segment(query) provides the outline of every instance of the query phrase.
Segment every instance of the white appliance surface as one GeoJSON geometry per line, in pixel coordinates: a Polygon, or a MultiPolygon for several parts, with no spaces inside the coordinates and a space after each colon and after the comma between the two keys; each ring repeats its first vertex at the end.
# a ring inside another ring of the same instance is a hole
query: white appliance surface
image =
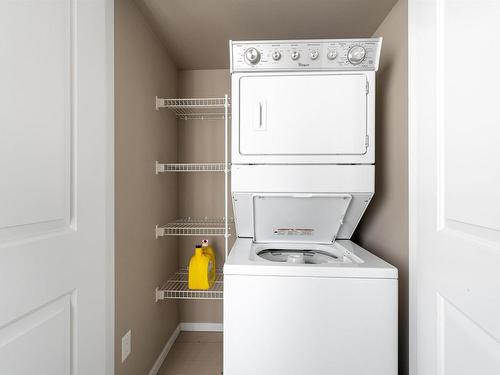
{"type": "MultiPolygon", "coordinates": [[[[238,237],[254,237],[255,233],[254,214],[255,216],[254,197],[274,193],[278,195],[306,197],[323,196],[327,194],[334,194],[349,195],[351,198],[346,211],[342,204],[338,208],[332,207],[330,213],[324,213],[323,219],[328,221],[323,224],[337,228],[336,233],[329,239],[350,239],[370,201],[374,191],[374,165],[232,165],[231,175],[232,197],[236,229],[238,237]],[[339,219],[343,222],[340,227],[335,226],[339,219]]],[[[311,210],[304,207],[304,216],[311,218],[311,210]]],[[[297,218],[300,214],[293,214],[290,219],[297,218]]],[[[274,229],[272,225],[267,225],[266,230],[274,229]]],[[[288,235],[284,242],[291,241],[288,235]]],[[[289,212],[293,207],[286,208],[289,212]]],[[[313,206],[314,199],[310,199],[313,206]]],[[[259,224],[266,226],[265,222],[259,224]]],[[[299,219],[296,224],[301,224],[299,219]]],[[[302,241],[306,241],[303,236],[302,241]]]]}
{"type": "Polygon", "coordinates": [[[351,194],[253,194],[253,215],[254,230],[253,237],[255,242],[285,242],[330,243],[334,242],[352,198],[351,194]]]}
{"type": "Polygon", "coordinates": [[[236,72],[269,71],[291,71],[296,70],[319,71],[378,71],[382,38],[354,39],[282,40],[238,41],[230,41],[230,73],[236,72]],[[358,53],[364,51],[364,56],[358,53]]]}
{"type": "Polygon", "coordinates": [[[288,72],[232,73],[232,164],[258,163],[265,164],[284,164],[288,163],[301,164],[326,164],[330,163],[345,164],[357,163],[374,164],[375,150],[374,112],[375,108],[375,72],[288,72]]]}
{"type": "Polygon", "coordinates": [[[329,245],[314,244],[306,243],[302,244],[294,243],[256,243],[250,238],[238,238],[235,243],[224,266],[224,275],[250,275],[283,276],[333,277],[397,279],[398,273],[396,268],[353,242],[349,240],[339,240],[329,245]],[[299,264],[274,262],[266,260],[258,256],[257,252],[267,249],[303,249],[320,250],[332,253],[344,261],[324,264],[299,264]]]}
{"type": "Polygon", "coordinates": [[[234,41],[230,43],[231,57],[232,92],[232,164],[373,164],[375,157],[375,73],[378,67],[382,38],[333,40],[265,41],[234,41]]]}
{"type": "MultiPolygon", "coordinates": [[[[397,375],[397,269],[350,241],[338,241],[331,245],[304,245],[307,249],[327,251],[336,256],[337,260],[330,263],[314,264],[299,264],[284,262],[273,262],[256,255],[267,248],[275,248],[277,244],[254,244],[251,239],[239,239],[236,242],[224,267],[224,373],[228,375],[299,375],[310,374],[327,375],[331,374],[354,375],[397,375]]],[[[282,243],[280,248],[299,249],[300,245],[282,243]]]]}
{"type": "Polygon", "coordinates": [[[381,43],[380,39],[344,40],[232,42],[231,68],[232,80],[232,195],[237,238],[224,266],[224,375],[231,375],[397,375],[397,310],[398,274],[397,269],[349,240],[374,193],[375,73],[377,69],[381,43]]]}
{"type": "Polygon", "coordinates": [[[313,192],[317,193],[328,192],[373,193],[375,186],[375,165],[322,165],[231,165],[231,187],[233,192],[254,192],[258,191],[273,192],[313,192]]]}
{"type": "Polygon", "coordinates": [[[340,74],[325,73],[314,75],[244,75],[239,77],[239,119],[239,137],[235,146],[239,147],[239,155],[362,155],[367,152],[367,86],[368,78],[364,73],[352,74],[340,74]]]}

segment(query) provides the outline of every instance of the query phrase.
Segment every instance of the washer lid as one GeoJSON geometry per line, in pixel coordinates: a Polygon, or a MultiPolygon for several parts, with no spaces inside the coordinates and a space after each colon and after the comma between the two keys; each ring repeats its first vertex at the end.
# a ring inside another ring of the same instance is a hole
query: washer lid
{"type": "Polygon", "coordinates": [[[343,222],[343,220],[352,198],[351,194],[254,194],[253,199],[254,242],[281,242],[322,243],[326,244],[334,242],[343,222]]]}

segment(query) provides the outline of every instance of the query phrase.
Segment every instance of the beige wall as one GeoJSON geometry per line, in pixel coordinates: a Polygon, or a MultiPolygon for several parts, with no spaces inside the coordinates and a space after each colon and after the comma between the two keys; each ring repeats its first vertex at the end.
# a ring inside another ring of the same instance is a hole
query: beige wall
{"type": "MultiPolygon", "coordinates": [[[[154,288],[162,283],[179,266],[186,266],[199,238],[191,237],[154,239],[153,225],[179,217],[223,216],[223,175],[218,173],[168,174],[157,176],[152,172],[155,159],[165,162],[214,162],[223,160],[223,120],[177,122],[169,112],[153,110],[154,96],[175,97],[218,97],[230,92],[229,70],[189,70],[177,72],[164,47],[132,0],[115,1],[115,70],[116,164],[115,168],[116,210],[116,375],[147,374],[178,322],[222,322],[222,301],[172,301],[154,302],[154,288]],[[121,337],[128,329],[132,329],[132,355],[121,365],[121,337]]],[[[377,181],[375,197],[357,231],[357,242],[397,266],[400,272],[400,374],[407,374],[407,265],[408,261],[407,190],[407,29],[406,0],[400,0],[374,34],[384,36],[381,66],[377,76],[377,181]]],[[[223,266],[223,238],[211,238],[218,254],[218,267],[223,266]]]]}
{"type": "MultiPolygon", "coordinates": [[[[224,217],[224,178],[222,173],[192,173],[179,176],[179,214],[183,217],[224,217]]],[[[224,122],[220,120],[193,120],[187,121],[179,120],[179,146],[178,159],[182,162],[220,162],[224,160],[224,122]]],[[[226,94],[230,94],[230,76],[228,70],[190,70],[179,72],[179,96],[189,98],[222,97],[226,94]]],[[[207,322],[222,323],[222,301],[180,301],[180,316],[182,322],[207,322]]],[[[186,237],[180,239],[179,262],[181,267],[187,265],[197,243],[202,239],[198,237],[186,237]]],[[[222,237],[212,237],[208,239],[214,244],[217,255],[217,267],[222,267],[224,259],[224,241],[222,237]]]]}
{"type": "Polygon", "coordinates": [[[137,0],[164,40],[169,51],[180,69],[222,69],[229,68],[228,39],[241,40],[325,38],[342,38],[365,37],[370,36],[398,0],[224,0],[137,0]]]}
{"type": "Polygon", "coordinates": [[[376,190],[375,195],[357,231],[356,240],[364,247],[396,266],[399,270],[399,286],[400,374],[408,374],[408,205],[408,150],[407,137],[408,127],[407,116],[408,112],[407,43],[407,0],[400,0],[379,27],[374,35],[384,37],[380,68],[377,74],[376,115],[376,190]]]}
{"type": "Polygon", "coordinates": [[[163,223],[177,216],[177,176],[168,174],[157,176],[154,172],[154,161],[175,162],[177,158],[177,126],[174,117],[165,111],[154,111],[154,95],[170,97],[176,95],[176,69],[166,52],[164,46],[153,32],[132,0],[120,0],[115,2],[115,188],[116,205],[115,217],[116,305],[115,374],[120,375],[140,375],[147,374],[179,321],[177,301],[154,302],[154,291],[156,286],[161,285],[177,267],[177,238],[171,237],[155,240],[153,227],[158,223],[163,223]],[[121,364],[121,335],[132,329],[132,352],[125,363],[121,364]]]}

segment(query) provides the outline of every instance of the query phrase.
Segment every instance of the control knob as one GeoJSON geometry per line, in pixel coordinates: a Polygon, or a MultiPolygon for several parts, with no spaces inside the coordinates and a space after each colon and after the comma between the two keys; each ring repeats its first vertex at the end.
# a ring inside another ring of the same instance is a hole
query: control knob
{"type": "Polygon", "coordinates": [[[300,55],[300,52],[296,51],[293,51],[291,55],[292,60],[295,60],[299,59],[300,55]]]}
{"type": "Polygon", "coordinates": [[[351,64],[355,65],[359,64],[364,60],[366,55],[366,51],[364,47],[357,45],[359,46],[354,46],[349,49],[348,54],[348,59],[351,64]]]}
{"type": "Polygon", "coordinates": [[[281,58],[281,54],[280,51],[276,50],[274,52],[273,50],[272,56],[273,60],[277,61],[281,58]]]}
{"type": "Polygon", "coordinates": [[[260,60],[260,53],[256,48],[252,47],[251,47],[246,50],[245,49],[244,55],[245,59],[249,64],[253,65],[257,64],[260,60]]]}
{"type": "Polygon", "coordinates": [[[330,60],[334,60],[337,56],[337,51],[335,50],[329,50],[327,54],[327,58],[330,60]]]}
{"type": "Polygon", "coordinates": [[[309,56],[311,60],[316,60],[319,56],[319,52],[316,50],[310,52],[309,56]]]}

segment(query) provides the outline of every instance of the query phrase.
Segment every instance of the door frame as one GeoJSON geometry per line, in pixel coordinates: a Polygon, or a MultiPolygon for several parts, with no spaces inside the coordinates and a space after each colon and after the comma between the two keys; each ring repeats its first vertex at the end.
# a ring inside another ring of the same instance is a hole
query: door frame
{"type": "Polygon", "coordinates": [[[115,349],[114,345],[115,341],[115,188],[114,184],[115,178],[115,157],[114,144],[115,138],[114,134],[115,120],[114,110],[115,106],[114,85],[114,6],[115,0],[106,0],[105,7],[105,25],[106,63],[107,79],[106,86],[107,90],[106,95],[107,99],[106,126],[107,138],[105,142],[107,146],[106,169],[108,172],[106,176],[107,179],[105,220],[107,224],[108,232],[106,248],[106,297],[106,330],[105,334],[106,340],[106,372],[111,375],[115,374],[115,349]]]}
{"type": "Polygon", "coordinates": [[[408,12],[407,16],[408,24],[408,190],[408,203],[409,207],[408,216],[408,234],[409,248],[408,267],[409,271],[408,300],[409,304],[408,309],[409,314],[408,319],[408,339],[409,341],[408,352],[409,375],[417,375],[417,316],[416,312],[417,308],[417,244],[417,186],[418,182],[417,175],[417,121],[414,103],[417,97],[416,90],[417,80],[415,62],[417,61],[416,44],[417,29],[415,20],[416,14],[416,7],[415,0],[408,0],[408,12]]]}

